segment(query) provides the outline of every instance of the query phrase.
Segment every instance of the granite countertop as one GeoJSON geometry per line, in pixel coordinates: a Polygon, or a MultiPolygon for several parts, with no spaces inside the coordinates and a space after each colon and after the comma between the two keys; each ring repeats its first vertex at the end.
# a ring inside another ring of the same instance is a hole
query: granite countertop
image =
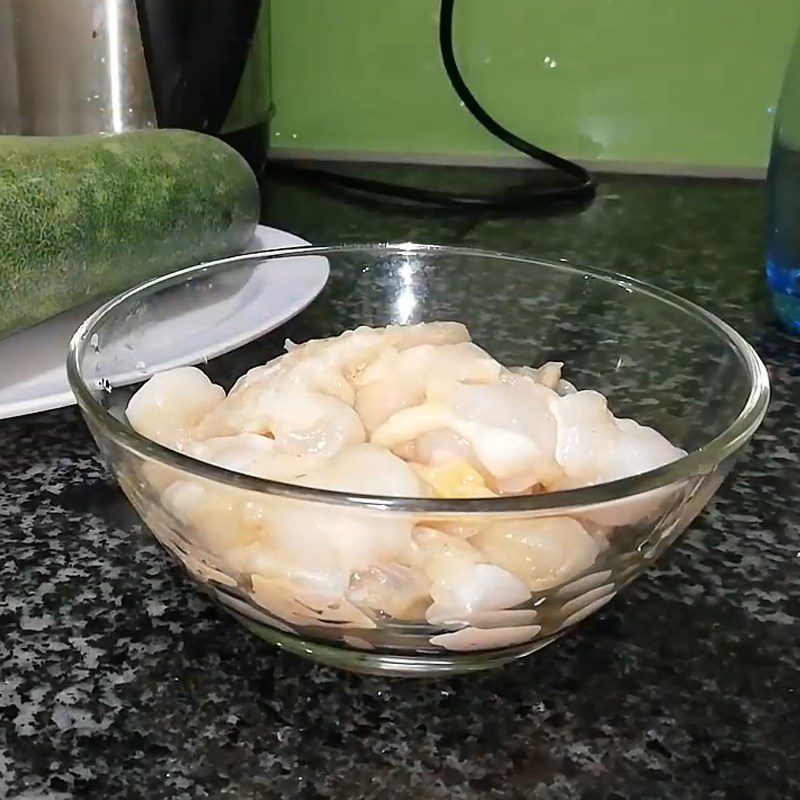
{"type": "MultiPolygon", "coordinates": [[[[721,315],[748,337],[768,364],[774,388],[772,409],[747,454],[710,507],[649,573],[569,636],[531,657],[494,672],[437,681],[405,681],[341,673],[277,652],[245,631],[193,589],[153,542],[109,477],[77,412],[71,408],[3,423],[0,456],[0,797],[19,798],[486,798],[702,798],[706,800],[800,797],[800,484],[798,480],[800,344],[773,328],[762,299],[762,186],[748,183],[617,177],[604,179],[595,205],[580,214],[548,218],[419,214],[346,201],[299,186],[277,186],[265,193],[265,221],[317,242],[411,240],[464,244],[568,259],[627,272],[680,293],[721,315]]],[[[500,173],[394,168],[364,170],[442,185],[448,181],[488,187],[500,173]]]]}

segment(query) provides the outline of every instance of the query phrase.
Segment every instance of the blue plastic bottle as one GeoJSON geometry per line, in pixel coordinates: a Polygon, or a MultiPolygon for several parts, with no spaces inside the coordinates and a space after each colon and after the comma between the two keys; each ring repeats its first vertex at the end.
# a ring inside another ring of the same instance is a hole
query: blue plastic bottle
{"type": "Polygon", "coordinates": [[[791,55],[777,111],[768,177],[767,281],[774,308],[781,322],[796,333],[800,333],[800,37],[797,38],[791,55]]]}

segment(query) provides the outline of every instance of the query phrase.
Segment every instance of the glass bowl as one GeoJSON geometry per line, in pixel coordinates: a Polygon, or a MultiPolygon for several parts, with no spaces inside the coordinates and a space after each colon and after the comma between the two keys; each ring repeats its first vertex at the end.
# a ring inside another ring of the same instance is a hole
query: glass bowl
{"type": "Polygon", "coordinates": [[[396,675],[436,675],[485,669],[529,654],[551,642],[603,606],[659,556],[705,506],[764,416],[770,394],[766,369],[750,345],[729,326],[686,300],[629,278],[599,270],[476,249],[408,244],[380,244],[288,249],[240,256],[197,266],[141,285],[108,302],[85,321],[71,342],[67,365],[70,383],[93,436],[123,490],[159,542],[178,559],[192,580],[256,635],[293,653],[345,669],[396,675]],[[297,341],[335,335],[354,327],[450,320],[466,323],[477,343],[506,365],[538,365],[549,360],[565,362],[565,377],[579,388],[593,388],[607,395],[614,414],[654,427],[689,454],[679,460],[646,473],[608,483],[546,494],[483,499],[428,499],[349,494],[262,480],[196,460],[141,436],[126,422],[125,407],[136,386],[153,371],[138,358],[136,343],[182,292],[197,298],[221,285],[240,285],[265,263],[277,260],[290,271],[296,258],[326,257],[332,276],[323,293],[301,316],[279,330],[201,367],[228,390],[238,375],[280,353],[285,335],[297,341]],[[366,565],[336,592],[325,587],[332,556],[345,539],[357,548],[379,536],[416,536],[421,529],[445,532],[459,543],[479,542],[485,590],[480,602],[470,599],[454,618],[431,618],[426,585],[404,565],[366,565]],[[565,567],[525,584],[524,594],[503,592],[494,580],[507,555],[479,534],[490,525],[561,525],[576,519],[596,542],[590,563],[570,563],[569,542],[560,538],[550,545],[564,548],[565,567]],[[288,557],[271,558],[271,529],[295,525],[298,538],[315,544],[288,557]],[[185,481],[199,497],[197,507],[179,512],[164,497],[177,481],[185,481]],[[260,557],[232,556],[254,542],[260,557]]]}

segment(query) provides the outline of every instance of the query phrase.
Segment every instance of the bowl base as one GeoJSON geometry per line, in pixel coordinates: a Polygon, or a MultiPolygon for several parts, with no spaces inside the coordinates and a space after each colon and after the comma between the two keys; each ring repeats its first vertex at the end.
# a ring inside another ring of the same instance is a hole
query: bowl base
{"type": "Polygon", "coordinates": [[[434,678],[480,671],[495,668],[528,655],[541,649],[560,637],[560,633],[518,646],[497,650],[472,653],[411,653],[405,654],[349,649],[307,640],[276,630],[253,619],[231,612],[242,625],[262,639],[292,654],[329,666],[356,673],[394,677],[434,678]]]}

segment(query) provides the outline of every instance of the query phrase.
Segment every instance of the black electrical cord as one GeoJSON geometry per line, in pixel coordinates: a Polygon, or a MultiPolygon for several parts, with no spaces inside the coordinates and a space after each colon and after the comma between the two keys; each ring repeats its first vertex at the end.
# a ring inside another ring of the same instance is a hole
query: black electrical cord
{"type": "Polygon", "coordinates": [[[542,210],[549,206],[591,201],[595,195],[596,184],[586,169],[579,165],[522,139],[502,126],[483,108],[465,83],[455,58],[453,42],[453,16],[455,0],[441,0],[439,24],[439,44],[445,71],[455,91],[467,109],[484,128],[510,147],[549,167],[556,172],[567,177],[568,181],[549,186],[526,183],[493,195],[476,195],[447,192],[408,186],[347,175],[329,170],[289,161],[270,161],[270,171],[293,175],[325,185],[338,187],[364,194],[376,195],[439,208],[456,208],[474,210],[503,210],[508,211],[526,209],[542,210]]]}

